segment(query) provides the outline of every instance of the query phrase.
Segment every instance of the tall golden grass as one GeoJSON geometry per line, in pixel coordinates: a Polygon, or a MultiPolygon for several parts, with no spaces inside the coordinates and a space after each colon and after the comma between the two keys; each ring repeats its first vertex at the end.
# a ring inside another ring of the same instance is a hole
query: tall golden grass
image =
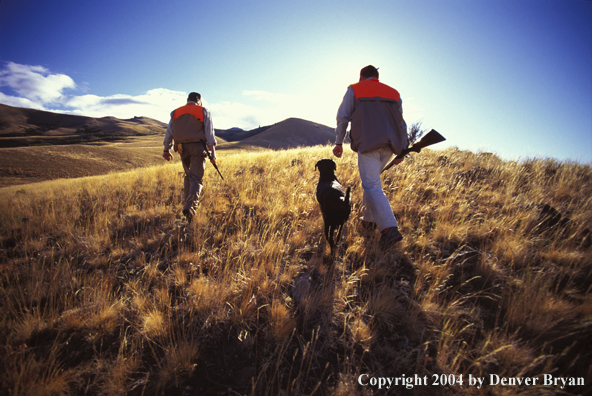
{"type": "Polygon", "coordinates": [[[592,169],[587,165],[549,160],[503,161],[495,156],[449,149],[416,154],[384,175],[384,186],[406,239],[385,253],[377,249],[378,234],[357,228],[362,196],[354,153],[348,152],[337,163],[337,175],[344,186],[352,186],[353,209],[335,259],[330,257],[322,235],[322,218],[314,195],[318,176],[313,167],[318,159],[332,156],[329,145],[280,151],[221,155],[219,165],[227,181],[222,181],[209,164],[201,203],[194,222],[188,226],[180,217],[182,190],[181,166],[177,163],[100,177],[55,182],[5,193],[0,203],[1,235],[0,333],[3,357],[0,361],[1,390],[9,395],[128,395],[171,394],[287,395],[446,394],[490,395],[560,393],[583,394],[591,384],[592,274],[592,169]],[[522,387],[468,386],[467,376],[533,377],[545,375],[583,378],[588,387],[544,385],[522,387]],[[387,390],[358,384],[361,373],[373,377],[428,376],[430,385],[434,375],[464,375],[464,385],[416,386],[411,392],[400,386],[387,390]],[[544,203],[563,215],[560,219],[542,216],[544,203]]]}

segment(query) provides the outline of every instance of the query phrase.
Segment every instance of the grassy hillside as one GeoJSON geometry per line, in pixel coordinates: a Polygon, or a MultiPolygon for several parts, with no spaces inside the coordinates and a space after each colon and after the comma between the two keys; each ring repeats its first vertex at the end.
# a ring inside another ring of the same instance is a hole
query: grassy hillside
{"type": "Polygon", "coordinates": [[[43,146],[0,148],[0,187],[12,186],[33,183],[61,178],[73,178],[108,174],[112,172],[119,172],[154,165],[162,164],[163,135],[133,137],[123,142],[103,142],[92,144],[49,145],[43,146]]]}
{"type": "Polygon", "coordinates": [[[162,163],[162,143],[167,124],[145,117],[137,117],[127,120],[123,120],[112,117],[96,118],[63,114],[8,106],[0,104],[0,187],[26,184],[62,178],[72,178],[105,174],[112,172],[118,172],[162,163]]]}
{"type": "MultiPolygon", "coordinates": [[[[137,117],[127,120],[110,117],[96,118],[70,115],[8,106],[0,104],[0,188],[58,179],[100,175],[163,164],[162,151],[166,124],[146,117],[137,117]]],[[[218,144],[217,149],[232,152],[239,150],[258,151],[263,148],[284,149],[324,144],[334,140],[334,132],[332,128],[301,119],[290,118],[273,125],[258,128],[251,131],[233,130],[216,130],[218,144]]]]}
{"type": "Polygon", "coordinates": [[[136,136],[150,136],[164,133],[167,124],[147,117],[136,117],[126,120],[110,117],[95,118],[83,116],[78,116],[9,106],[0,104],[0,147],[26,147],[44,145],[57,145],[84,144],[111,141],[124,141],[136,136]]]}
{"type": "Polygon", "coordinates": [[[362,198],[355,157],[349,150],[337,163],[337,174],[343,185],[352,187],[353,209],[335,260],[332,264],[322,236],[322,220],[314,194],[318,176],[313,167],[318,159],[330,156],[330,145],[311,148],[218,155],[224,182],[208,163],[203,197],[195,222],[188,226],[180,218],[182,184],[180,163],[91,178],[59,181],[0,192],[0,346],[0,388],[10,395],[117,394],[142,395],[277,395],[462,394],[466,395],[537,394],[584,394],[591,385],[592,267],[592,169],[588,166],[544,160],[506,163],[493,156],[455,150],[423,151],[384,174],[384,185],[406,239],[386,253],[377,249],[378,234],[362,231],[356,225],[362,198]],[[400,384],[388,390],[357,384],[361,374],[363,378],[427,376],[428,381],[463,378],[463,385],[418,385],[409,390],[400,384]],[[536,386],[468,385],[469,377],[539,377],[536,386]],[[585,380],[585,386],[543,385],[544,374],[585,380]]]}

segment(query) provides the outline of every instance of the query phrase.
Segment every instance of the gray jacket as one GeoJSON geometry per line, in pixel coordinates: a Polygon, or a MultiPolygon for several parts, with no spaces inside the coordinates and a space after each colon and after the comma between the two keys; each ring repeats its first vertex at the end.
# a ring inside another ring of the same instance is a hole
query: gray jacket
{"type": "Polygon", "coordinates": [[[353,84],[349,86],[337,113],[336,144],[342,144],[346,135],[347,126],[351,122],[350,138],[352,151],[364,153],[374,151],[385,146],[390,147],[394,154],[398,154],[408,146],[407,126],[402,115],[402,101],[395,90],[381,83],[377,79],[368,79],[363,83],[371,88],[365,90],[363,94],[356,97],[353,84]],[[394,91],[398,95],[383,95],[384,90],[390,93],[394,91]],[[373,89],[374,85],[379,89],[373,89]],[[366,82],[372,80],[371,84],[366,82]]]}

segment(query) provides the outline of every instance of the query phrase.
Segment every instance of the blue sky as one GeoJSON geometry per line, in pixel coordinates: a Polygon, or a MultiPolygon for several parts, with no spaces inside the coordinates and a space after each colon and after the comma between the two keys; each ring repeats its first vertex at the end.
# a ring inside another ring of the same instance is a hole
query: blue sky
{"type": "Polygon", "coordinates": [[[464,150],[493,152],[503,158],[521,160],[537,157],[592,163],[592,0],[486,0],[322,1],[150,1],[106,0],[98,2],[76,1],[3,0],[0,5],[0,103],[97,117],[110,116],[125,118],[148,116],[167,123],[170,111],[183,104],[189,91],[200,92],[217,128],[239,127],[249,129],[297,117],[334,127],[336,111],[349,84],[356,82],[361,68],[371,63],[379,68],[381,81],[400,90],[407,124],[421,121],[424,129],[435,128],[448,139],[434,148],[456,146],[464,150]]]}

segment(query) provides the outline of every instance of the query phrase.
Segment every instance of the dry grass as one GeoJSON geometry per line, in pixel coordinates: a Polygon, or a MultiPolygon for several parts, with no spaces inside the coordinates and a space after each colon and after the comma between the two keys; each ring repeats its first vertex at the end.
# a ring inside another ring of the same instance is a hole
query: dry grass
{"type": "Polygon", "coordinates": [[[20,185],[50,180],[101,175],[116,172],[121,172],[161,164],[163,160],[161,159],[163,134],[145,136],[132,136],[121,142],[104,142],[100,141],[93,144],[75,144],[49,145],[26,147],[0,147],[0,187],[14,186],[18,190],[20,185]]]}
{"type": "Polygon", "coordinates": [[[120,394],[341,395],[394,394],[408,392],[402,385],[388,391],[357,385],[360,373],[375,377],[464,375],[465,386],[414,387],[415,394],[465,394],[476,395],[559,392],[584,394],[586,387],[533,386],[529,387],[468,387],[467,375],[582,377],[591,384],[592,268],[592,171],[589,166],[545,160],[506,163],[493,156],[449,149],[441,152],[425,150],[384,175],[384,185],[406,239],[386,254],[377,249],[378,234],[357,229],[362,193],[354,154],[349,152],[338,162],[337,175],[343,185],[352,187],[353,211],[333,266],[322,237],[322,221],[314,193],[318,176],[313,167],[318,159],[331,156],[329,145],[311,148],[219,155],[224,183],[208,164],[203,198],[194,224],[186,225],[179,217],[182,188],[179,163],[101,177],[58,181],[4,192],[0,205],[1,228],[0,285],[1,390],[12,395],[120,394]],[[541,216],[544,203],[562,213],[561,219],[541,216]]]}

